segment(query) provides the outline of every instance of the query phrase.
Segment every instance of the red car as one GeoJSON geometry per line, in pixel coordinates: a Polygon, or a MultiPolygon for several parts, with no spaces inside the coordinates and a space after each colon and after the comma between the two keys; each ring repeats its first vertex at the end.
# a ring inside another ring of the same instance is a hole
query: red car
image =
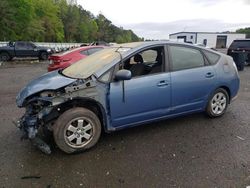
{"type": "Polygon", "coordinates": [[[78,48],[62,53],[58,54],[54,54],[49,57],[49,61],[50,61],[48,68],[49,73],[51,71],[52,71],[65,68],[78,61],[98,51],[103,49],[105,47],[99,46],[87,46],[78,48]]]}

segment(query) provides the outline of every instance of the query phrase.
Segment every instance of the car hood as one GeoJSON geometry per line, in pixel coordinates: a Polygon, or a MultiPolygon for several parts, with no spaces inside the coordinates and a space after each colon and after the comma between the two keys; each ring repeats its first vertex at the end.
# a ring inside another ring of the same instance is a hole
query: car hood
{"type": "Polygon", "coordinates": [[[57,71],[53,71],[53,72],[48,73],[41,76],[42,77],[37,78],[32,81],[20,91],[16,98],[16,102],[18,107],[23,107],[24,105],[24,103],[27,98],[28,97],[34,94],[38,93],[42,91],[49,90],[56,90],[60,88],[64,87],[76,81],[76,79],[69,78],[62,75],[57,71]]]}

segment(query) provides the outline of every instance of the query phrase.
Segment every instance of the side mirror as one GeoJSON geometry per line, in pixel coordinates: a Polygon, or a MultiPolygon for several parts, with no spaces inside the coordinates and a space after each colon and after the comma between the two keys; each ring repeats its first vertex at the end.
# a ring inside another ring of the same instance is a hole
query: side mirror
{"type": "Polygon", "coordinates": [[[123,69],[118,71],[117,71],[115,75],[115,80],[119,81],[126,80],[130,80],[132,77],[131,71],[123,69]]]}

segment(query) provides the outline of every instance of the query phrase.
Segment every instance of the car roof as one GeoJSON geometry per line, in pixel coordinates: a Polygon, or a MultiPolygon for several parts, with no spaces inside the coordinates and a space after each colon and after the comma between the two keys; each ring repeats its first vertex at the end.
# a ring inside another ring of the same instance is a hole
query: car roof
{"type": "Polygon", "coordinates": [[[235,42],[240,41],[250,41],[250,39],[237,39],[233,41],[233,42],[237,41],[235,42]]]}
{"type": "Polygon", "coordinates": [[[193,47],[203,48],[200,46],[199,46],[192,44],[182,42],[178,42],[166,40],[162,40],[160,41],[150,41],[138,42],[126,43],[120,44],[116,44],[110,47],[114,47],[129,48],[134,49],[139,48],[148,47],[156,45],[172,44],[183,45],[193,47]]]}

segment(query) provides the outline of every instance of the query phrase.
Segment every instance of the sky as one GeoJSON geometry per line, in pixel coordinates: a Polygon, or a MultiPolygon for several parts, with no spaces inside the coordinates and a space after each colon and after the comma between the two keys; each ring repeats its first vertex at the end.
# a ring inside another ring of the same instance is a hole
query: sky
{"type": "Polygon", "coordinates": [[[123,1],[115,0],[78,0],[78,4],[82,5],[84,9],[91,11],[95,15],[101,13],[114,24],[119,27],[123,27],[125,29],[131,29],[138,35],[147,39],[168,39],[170,33],[185,31],[201,32],[211,32],[234,31],[239,28],[246,27],[250,27],[250,0],[153,0],[149,1],[135,0],[121,0],[123,1]]]}

